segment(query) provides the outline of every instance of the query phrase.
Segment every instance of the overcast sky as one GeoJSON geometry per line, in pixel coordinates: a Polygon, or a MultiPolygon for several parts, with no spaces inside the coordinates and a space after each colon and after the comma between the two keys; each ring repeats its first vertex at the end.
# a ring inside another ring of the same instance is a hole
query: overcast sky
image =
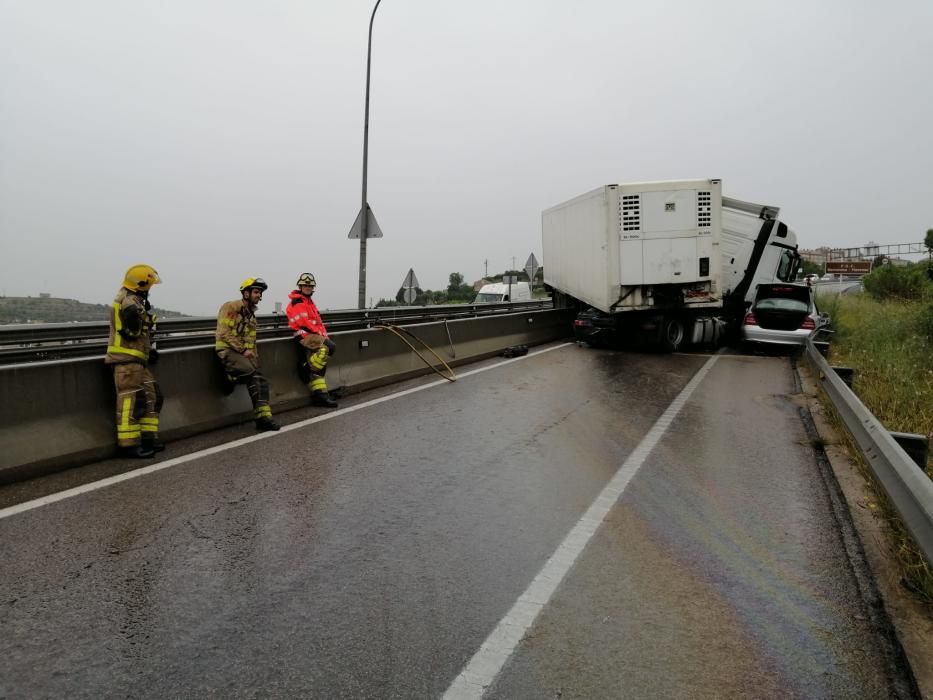
{"type": "MultiPolygon", "coordinates": [[[[368,297],[393,297],[410,266],[425,288],[445,287],[449,272],[460,271],[470,281],[512,265],[522,266],[532,250],[541,260],[540,211],[606,183],[718,177],[730,196],[778,205],[804,247],[918,241],[933,224],[933,6],[932,0],[736,0],[625,2],[618,0],[383,0],[375,21],[371,112],[369,202],[386,237],[369,242],[368,297]]],[[[301,271],[316,274],[321,307],[355,307],[359,244],[346,238],[360,203],[366,37],[373,0],[158,0],[0,0],[0,292],[12,296],[45,293],[99,303],[109,303],[130,263],[154,264],[165,281],[152,295],[158,306],[212,316],[246,276],[261,275],[271,284],[261,310],[284,298],[301,271]]]]}

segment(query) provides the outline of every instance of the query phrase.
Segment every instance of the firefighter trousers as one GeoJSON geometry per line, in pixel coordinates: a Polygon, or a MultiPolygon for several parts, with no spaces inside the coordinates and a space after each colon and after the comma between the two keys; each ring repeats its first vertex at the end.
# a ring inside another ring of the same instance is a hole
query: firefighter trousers
{"type": "Polygon", "coordinates": [[[272,414],[269,404],[270,396],[270,388],[268,380],[262,375],[256,358],[247,358],[243,354],[227,349],[217,350],[217,354],[226,373],[228,381],[232,383],[246,384],[249,395],[253,406],[255,419],[271,418],[272,414]]]}
{"type": "Polygon", "coordinates": [[[117,444],[122,447],[131,447],[139,444],[144,436],[148,440],[157,440],[159,428],[159,415],[163,402],[163,396],[155,378],[148,368],[140,363],[132,362],[112,365],[117,396],[116,403],[117,444]]]}
{"type": "Polygon", "coordinates": [[[327,387],[325,377],[329,355],[328,349],[324,344],[324,337],[317,334],[310,334],[299,340],[304,356],[304,363],[300,368],[301,379],[305,382],[311,392],[327,392],[327,387]]]}

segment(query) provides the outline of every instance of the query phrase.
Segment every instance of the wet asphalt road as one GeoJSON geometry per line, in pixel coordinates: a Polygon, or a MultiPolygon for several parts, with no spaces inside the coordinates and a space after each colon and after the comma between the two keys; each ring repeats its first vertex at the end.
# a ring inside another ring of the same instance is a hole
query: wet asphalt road
{"type": "MultiPolygon", "coordinates": [[[[568,346],[259,441],[0,520],[0,697],[438,697],[447,688],[659,416],[708,357],[612,353],[568,346]]],[[[828,493],[795,403],[793,369],[785,357],[720,357],[647,460],[487,692],[489,697],[892,697],[905,680],[883,652],[833,516],[828,493]]],[[[0,492],[0,506],[126,467],[114,461],[0,492]]],[[[236,428],[169,447],[168,457],[250,433],[236,428]]],[[[296,411],[286,421],[317,414],[296,411]]]]}

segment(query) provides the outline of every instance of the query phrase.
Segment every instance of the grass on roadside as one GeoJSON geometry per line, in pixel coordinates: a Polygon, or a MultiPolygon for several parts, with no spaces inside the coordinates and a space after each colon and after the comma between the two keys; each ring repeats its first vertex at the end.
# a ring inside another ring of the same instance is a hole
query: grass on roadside
{"type": "MultiPolygon", "coordinates": [[[[819,300],[820,309],[830,314],[835,332],[830,352],[830,364],[850,367],[855,370],[854,392],[888,430],[921,434],[933,438],[933,317],[933,304],[876,301],[865,295],[840,295],[819,300]]],[[[895,539],[895,547],[905,583],[929,604],[933,605],[933,572],[900,520],[882,488],[874,479],[866,463],[859,455],[857,463],[875,495],[878,514],[888,522],[895,539]]],[[[925,472],[933,478],[933,460],[928,459],[925,472]]],[[[858,450],[846,433],[851,452],[858,455],[858,450]]]]}
{"type": "MultiPolygon", "coordinates": [[[[843,295],[823,302],[820,307],[830,313],[835,334],[831,346],[831,364],[851,367],[856,371],[854,390],[859,397],[888,430],[933,436],[933,339],[925,331],[926,315],[933,313],[933,306],[915,303],[878,302],[864,295],[843,295]]],[[[933,477],[933,462],[928,461],[927,472],[933,477]]]]}

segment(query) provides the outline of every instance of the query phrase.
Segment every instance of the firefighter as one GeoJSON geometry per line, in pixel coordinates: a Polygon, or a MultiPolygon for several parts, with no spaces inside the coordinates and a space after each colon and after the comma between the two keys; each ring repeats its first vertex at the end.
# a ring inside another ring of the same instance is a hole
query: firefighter
{"type": "Polygon", "coordinates": [[[269,384],[259,369],[258,348],[256,342],[257,323],[255,312],[264,291],[268,288],[263,279],[250,277],[240,285],[241,299],[227,302],[219,309],[216,333],[215,350],[225,370],[231,392],[237,383],[245,383],[253,406],[256,429],[262,431],[277,431],[281,427],[273,420],[269,403],[270,393],[269,384]]]}
{"type": "Polygon", "coordinates": [[[105,362],[112,366],[116,391],[116,422],[118,453],[122,456],[137,458],[152,458],[156,452],[164,449],[164,444],[158,440],[159,415],[164,399],[149,366],[157,362],[157,352],[152,346],[151,334],[155,320],[148,297],[152,286],[161,283],[158,273],[149,265],[139,264],[128,268],[122,285],[111,306],[109,338],[105,362]]]}
{"type": "Polygon", "coordinates": [[[315,303],[311,298],[316,288],[316,280],[312,273],[302,273],[296,283],[297,289],[289,293],[289,302],[286,308],[289,325],[295,333],[295,338],[301,347],[304,358],[299,370],[302,379],[311,391],[311,402],[313,406],[336,408],[337,404],[328,393],[325,377],[328,359],[335,354],[336,345],[328,336],[327,332],[315,303]]]}

